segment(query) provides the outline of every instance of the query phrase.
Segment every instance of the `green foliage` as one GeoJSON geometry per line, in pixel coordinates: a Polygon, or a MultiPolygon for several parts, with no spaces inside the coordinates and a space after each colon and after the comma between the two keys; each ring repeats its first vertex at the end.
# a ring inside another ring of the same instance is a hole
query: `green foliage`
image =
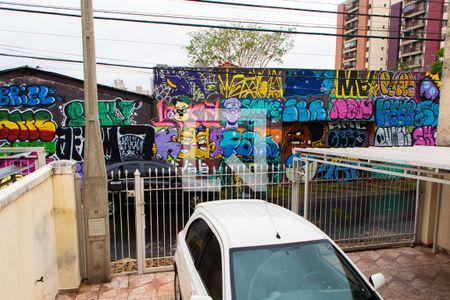
{"type": "Polygon", "coordinates": [[[433,73],[442,73],[443,68],[443,64],[444,48],[442,48],[437,52],[436,53],[436,60],[431,64],[430,71],[433,73]]]}
{"type": "MultiPolygon", "coordinates": [[[[270,61],[282,63],[282,57],[293,48],[293,41],[288,33],[269,33],[256,31],[252,31],[229,29],[208,29],[190,33],[191,40],[185,49],[192,65],[206,67],[216,67],[226,62],[229,62],[240,67],[254,67],[265,68],[270,61]]],[[[257,29],[259,27],[248,27],[257,29]]]]}

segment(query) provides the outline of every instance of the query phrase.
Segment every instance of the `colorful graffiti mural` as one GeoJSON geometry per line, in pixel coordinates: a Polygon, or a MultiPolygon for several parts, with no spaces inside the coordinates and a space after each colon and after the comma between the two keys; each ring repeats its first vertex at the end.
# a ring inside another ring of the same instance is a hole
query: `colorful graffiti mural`
{"type": "MultiPolygon", "coordinates": [[[[184,170],[196,170],[205,174],[222,165],[223,161],[234,155],[248,162],[261,155],[266,155],[270,163],[291,165],[293,159],[292,152],[293,147],[342,147],[435,145],[439,108],[440,78],[438,74],[412,72],[307,70],[257,69],[155,69],[154,82],[156,103],[116,97],[102,98],[99,103],[99,115],[106,162],[156,158],[171,161],[184,170]],[[263,133],[255,129],[256,122],[247,120],[267,119],[267,131],[263,133]]],[[[11,84],[0,87],[0,146],[41,145],[46,147],[51,159],[72,159],[82,162],[84,145],[84,103],[76,96],[58,93],[57,87],[46,84],[11,84]]],[[[334,176],[342,170],[318,170],[328,176],[334,176]]]]}

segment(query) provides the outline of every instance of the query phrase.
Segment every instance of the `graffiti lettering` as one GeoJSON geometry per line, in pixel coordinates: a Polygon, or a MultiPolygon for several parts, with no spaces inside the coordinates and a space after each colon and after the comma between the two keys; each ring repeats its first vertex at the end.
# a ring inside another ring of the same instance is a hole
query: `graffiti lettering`
{"type": "Polygon", "coordinates": [[[338,99],[339,97],[348,98],[367,98],[370,96],[375,96],[377,93],[379,88],[376,79],[376,72],[370,71],[358,71],[350,70],[352,71],[336,70],[335,89],[335,95],[338,99]]]}
{"type": "Polygon", "coordinates": [[[332,121],[328,123],[328,128],[329,130],[344,129],[351,129],[362,130],[366,130],[366,125],[360,122],[346,122],[332,121]]]}
{"type": "Polygon", "coordinates": [[[318,99],[314,100],[308,104],[305,100],[288,99],[285,104],[285,108],[282,117],[284,122],[295,122],[299,121],[302,122],[317,121],[321,121],[326,120],[327,116],[326,110],[322,99],[318,99]]]}
{"type": "MultiPolygon", "coordinates": [[[[134,117],[136,116],[135,111],[141,108],[142,104],[135,101],[125,101],[119,98],[118,98],[113,101],[99,101],[98,107],[99,115],[100,125],[105,126],[137,125],[134,117]]],[[[65,126],[73,127],[84,126],[85,122],[84,113],[84,103],[79,100],[69,102],[65,105],[64,110],[66,117],[65,126]]]]}
{"type": "MultiPolygon", "coordinates": [[[[149,126],[126,126],[122,127],[101,127],[101,133],[105,159],[109,163],[131,160],[149,160],[153,158],[152,146],[154,142],[154,129],[149,126]]],[[[78,161],[83,161],[84,145],[84,127],[59,127],[57,131],[56,142],[56,157],[60,159],[70,159],[78,161]]]]}
{"type": "Polygon", "coordinates": [[[358,172],[356,169],[344,167],[328,164],[322,164],[318,166],[317,172],[315,176],[315,178],[326,179],[336,179],[345,180],[354,179],[358,178],[358,172]]]}
{"type": "Polygon", "coordinates": [[[402,98],[397,99],[393,98],[383,99],[385,98],[378,98],[376,101],[376,125],[389,127],[390,126],[412,126],[414,123],[414,113],[417,106],[416,102],[412,99],[406,98],[402,99],[402,98]]]}
{"type": "Polygon", "coordinates": [[[17,140],[22,141],[31,141],[40,140],[45,142],[52,141],[55,135],[56,125],[52,119],[52,115],[46,110],[37,110],[33,111],[29,110],[23,111],[16,110],[12,111],[4,110],[0,110],[0,140],[6,140],[10,142],[13,142],[17,140]]]}
{"type": "Polygon", "coordinates": [[[415,93],[415,83],[413,77],[411,73],[402,72],[398,73],[384,71],[380,72],[379,76],[380,94],[391,97],[413,97],[415,93]]]}
{"type": "Polygon", "coordinates": [[[253,111],[247,111],[243,110],[242,116],[247,118],[252,117],[256,117],[265,115],[269,118],[274,122],[280,121],[283,108],[283,104],[281,100],[275,99],[243,99],[241,107],[244,109],[250,109],[253,111]],[[268,113],[263,113],[265,109],[268,113]]]}
{"type": "Polygon", "coordinates": [[[373,117],[373,108],[372,99],[332,99],[331,103],[330,118],[332,120],[371,120],[373,117]]]}
{"type": "Polygon", "coordinates": [[[375,133],[374,142],[374,146],[386,147],[387,146],[411,146],[411,134],[407,127],[389,127],[385,128],[381,127],[378,127],[375,133]]]}
{"type": "Polygon", "coordinates": [[[218,76],[220,93],[225,98],[230,98],[234,97],[239,98],[272,98],[277,99],[283,97],[283,82],[282,71],[276,70],[256,70],[246,71],[243,73],[233,73],[233,71],[228,71],[224,74],[219,74],[218,76]]]}
{"type": "Polygon", "coordinates": [[[84,144],[84,129],[79,127],[59,127],[57,132],[56,145],[56,155],[59,159],[63,159],[81,161],[83,160],[84,144]]]}
{"type": "Polygon", "coordinates": [[[256,133],[252,131],[245,131],[241,134],[238,130],[227,130],[223,132],[223,137],[220,143],[220,146],[223,150],[223,154],[226,158],[232,155],[235,155],[246,158],[251,157],[258,157],[265,155],[269,158],[277,157],[280,152],[279,145],[275,142],[271,136],[266,136],[264,140],[261,138],[259,133],[256,133]]]}
{"type": "Polygon", "coordinates": [[[344,147],[361,147],[367,145],[367,136],[366,132],[358,130],[334,130],[330,131],[329,130],[326,140],[328,147],[337,147],[335,148],[344,147]]]}
{"type": "Polygon", "coordinates": [[[414,125],[417,126],[431,125],[432,127],[436,127],[438,122],[439,106],[438,104],[432,101],[422,101],[417,105],[414,116],[414,125]]]}
{"type": "Polygon", "coordinates": [[[417,127],[413,130],[412,135],[412,136],[414,140],[414,145],[435,146],[436,144],[436,129],[431,126],[423,126],[421,127],[417,127]]]}
{"type": "Polygon", "coordinates": [[[64,99],[60,96],[56,95],[56,88],[45,85],[29,85],[23,84],[21,85],[7,85],[0,88],[0,107],[10,107],[27,106],[31,107],[40,106],[49,106],[53,104],[57,101],[61,101],[64,99]]]}

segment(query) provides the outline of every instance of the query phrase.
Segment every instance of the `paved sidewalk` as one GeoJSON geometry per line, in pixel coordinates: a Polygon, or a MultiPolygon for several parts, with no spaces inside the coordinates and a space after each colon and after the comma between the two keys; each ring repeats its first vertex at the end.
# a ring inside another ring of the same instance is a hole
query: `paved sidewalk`
{"type": "MultiPolygon", "coordinates": [[[[367,277],[380,271],[386,276],[387,284],[379,290],[385,300],[422,299],[431,300],[450,299],[450,256],[443,254],[432,254],[430,248],[420,247],[412,248],[407,247],[348,253],[350,257],[364,273],[367,277]]],[[[74,299],[80,300],[113,299],[124,299],[173,300],[173,272],[138,275],[128,275],[114,276],[111,282],[106,284],[87,285],[83,283],[80,287],[78,292],[62,292],[55,298],[59,300],[74,299]]]]}

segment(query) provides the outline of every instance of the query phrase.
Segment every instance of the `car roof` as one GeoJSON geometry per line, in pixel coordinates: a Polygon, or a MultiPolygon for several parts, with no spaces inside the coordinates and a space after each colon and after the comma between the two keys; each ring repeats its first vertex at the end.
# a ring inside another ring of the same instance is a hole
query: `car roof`
{"type": "Polygon", "coordinates": [[[226,247],[230,248],[259,246],[263,245],[282,244],[311,241],[315,240],[330,239],[322,231],[315,226],[298,215],[282,207],[260,200],[247,200],[236,199],[202,203],[197,206],[196,212],[205,216],[212,224],[217,231],[226,247]],[[281,238],[277,238],[277,232],[281,238]]]}

